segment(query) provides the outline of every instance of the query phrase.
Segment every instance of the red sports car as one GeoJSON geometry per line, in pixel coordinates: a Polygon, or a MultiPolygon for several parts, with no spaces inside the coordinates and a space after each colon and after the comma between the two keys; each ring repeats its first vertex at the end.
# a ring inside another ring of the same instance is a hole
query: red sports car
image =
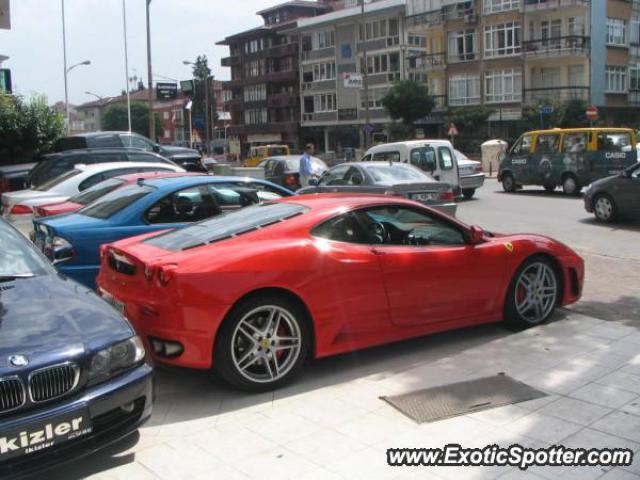
{"type": "Polygon", "coordinates": [[[584,271],[583,260],[566,245],[539,235],[497,235],[464,224],[423,205],[402,198],[369,195],[317,194],[294,197],[256,206],[206,220],[183,229],[124,240],[102,248],[98,281],[102,295],[124,311],[140,335],[145,338],[155,359],[160,363],[205,369],[214,368],[225,380],[245,390],[265,390],[280,386],[298,372],[307,356],[322,357],[454,328],[504,320],[520,328],[541,324],[551,316],[555,307],[577,301],[581,295],[584,271]]]}
{"type": "Polygon", "coordinates": [[[177,172],[164,172],[155,171],[151,172],[143,172],[118,176],[107,179],[85,190],[63,202],[52,203],[35,207],[35,217],[38,218],[75,212],[112,191],[134,183],[140,179],[168,178],[199,175],[207,175],[203,173],[177,172]]]}

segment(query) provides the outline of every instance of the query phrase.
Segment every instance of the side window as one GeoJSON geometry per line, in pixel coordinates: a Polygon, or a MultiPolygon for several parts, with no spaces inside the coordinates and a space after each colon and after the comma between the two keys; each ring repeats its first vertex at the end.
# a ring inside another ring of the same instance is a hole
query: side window
{"type": "Polygon", "coordinates": [[[259,183],[248,183],[245,185],[238,185],[253,189],[257,192],[258,199],[263,202],[274,200],[281,198],[285,196],[282,192],[268,185],[263,184],[259,183]]]}
{"type": "Polygon", "coordinates": [[[430,246],[453,246],[466,244],[462,230],[430,214],[409,208],[392,206],[385,206],[361,210],[357,212],[359,222],[363,227],[369,243],[391,245],[430,246]]]}
{"type": "Polygon", "coordinates": [[[88,157],[91,157],[90,163],[95,164],[115,162],[127,162],[128,160],[127,156],[123,153],[113,152],[109,152],[107,153],[102,153],[89,155],[88,157]]]}
{"type": "Polygon", "coordinates": [[[333,218],[315,227],[311,232],[313,236],[330,240],[343,242],[365,244],[367,240],[362,229],[357,220],[356,216],[352,211],[333,218]]]}
{"type": "Polygon", "coordinates": [[[366,162],[371,161],[372,159],[372,155],[370,154],[368,154],[364,156],[361,161],[366,162]]]}
{"type": "Polygon", "coordinates": [[[147,212],[145,217],[149,224],[177,223],[190,223],[205,219],[219,212],[207,186],[198,186],[189,188],[172,194],[164,198],[151,207],[147,212]]]}
{"type": "Polygon", "coordinates": [[[454,164],[453,161],[453,156],[450,149],[447,147],[438,147],[438,151],[440,159],[440,168],[443,170],[448,170],[453,169],[454,164]]]}
{"type": "Polygon", "coordinates": [[[134,135],[123,134],[120,136],[123,146],[128,147],[143,149],[149,151],[153,151],[153,145],[150,141],[145,138],[134,135]]]}
{"type": "Polygon", "coordinates": [[[510,153],[514,156],[528,155],[531,153],[532,137],[531,135],[523,135],[514,145],[510,153]]]}
{"type": "Polygon", "coordinates": [[[568,133],[564,135],[563,142],[563,152],[568,153],[580,153],[586,151],[588,143],[588,137],[587,133],[568,133]]]}
{"type": "Polygon", "coordinates": [[[391,151],[387,152],[381,152],[373,154],[373,161],[399,162],[400,162],[401,158],[399,151],[391,151]]]}
{"type": "Polygon", "coordinates": [[[100,173],[91,176],[81,182],[78,187],[80,192],[81,192],[101,182],[106,179],[104,173],[100,173]]]}
{"type": "Polygon", "coordinates": [[[324,173],[321,177],[318,183],[321,186],[329,186],[342,185],[344,182],[344,176],[347,171],[351,168],[347,165],[342,165],[331,169],[324,173]]]}
{"type": "Polygon", "coordinates": [[[111,134],[104,135],[99,135],[87,138],[87,143],[89,148],[118,148],[122,147],[122,143],[117,135],[111,134]]]}
{"type": "Polygon", "coordinates": [[[631,144],[630,135],[624,132],[618,133],[610,133],[600,132],[597,136],[597,150],[607,152],[617,152],[630,151],[629,147],[631,144]]]}
{"type": "Polygon", "coordinates": [[[422,170],[430,173],[436,170],[437,167],[435,150],[431,147],[420,147],[422,148],[412,149],[410,156],[410,163],[415,166],[422,170]]]}
{"type": "Polygon", "coordinates": [[[234,210],[259,203],[260,199],[257,191],[247,186],[241,186],[229,184],[218,184],[209,186],[209,191],[220,211],[234,210]]]}
{"type": "Polygon", "coordinates": [[[52,163],[46,174],[46,179],[42,179],[45,180],[52,179],[68,171],[73,169],[76,164],[81,164],[86,163],[88,156],[86,155],[74,155],[72,156],[64,157],[52,163]]]}
{"type": "Polygon", "coordinates": [[[363,173],[357,168],[351,166],[347,172],[344,178],[344,185],[364,185],[365,179],[363,173]]]}
{"type": "Polygon", "coordinates": [[[560,138],[558,134],[542,134],[538,136],[536,144],[536,153],[557,153],[559,150],[559,142],[560,138]]]}

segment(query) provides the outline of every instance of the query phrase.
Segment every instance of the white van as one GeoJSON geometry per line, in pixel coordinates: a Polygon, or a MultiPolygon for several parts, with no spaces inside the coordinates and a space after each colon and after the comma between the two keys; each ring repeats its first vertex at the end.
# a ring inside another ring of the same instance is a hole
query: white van
{"type": "Polygon", "coordinates": [[[458,166],[453,146],[448,140],[414,140],[378,145],[368,149],[361,161],[370,161],[403,162],[410,163],[432,175],[435,179],[450,184],[455,195],[459,196],[461,192],[458,166]]]}

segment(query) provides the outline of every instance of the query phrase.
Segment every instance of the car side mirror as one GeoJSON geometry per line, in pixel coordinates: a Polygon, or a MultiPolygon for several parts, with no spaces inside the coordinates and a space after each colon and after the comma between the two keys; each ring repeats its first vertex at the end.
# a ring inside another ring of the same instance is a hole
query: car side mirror
{"type": "Polygon", "coordinates": [[[311,186],[316,186],[320,183],[319,182],[318,180],[314,178],[310,178],[308,181],[308,184],[311,186]]]}
{"type": "Polygon", "coordinates": [[[477,226],[473,225],[475,226],[471,226],[471,244],[476,245],[484,242],[484,231],[481,227],[477,226]]]}

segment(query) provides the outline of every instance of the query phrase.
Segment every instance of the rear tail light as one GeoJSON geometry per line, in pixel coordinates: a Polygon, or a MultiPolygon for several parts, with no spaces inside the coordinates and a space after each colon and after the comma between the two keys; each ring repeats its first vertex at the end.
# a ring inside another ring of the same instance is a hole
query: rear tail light
{"type": "Polygon", "coordinates": [[[25,205],[15,204],[12,208],[10,212],[11,215],[18,215],[33,214],[33,210],[29,207],[25,205]]]}
{"type": "Polygon", "coordinates": [[[454,195],[452,190],[447,190],[449,191],[444,191],[440,193],[439,198],[440,200],[447,201],[453,201],[454,199],[454,195]]]}
{"type": "Polygon", "coordinates": [[[294,174],[288,174],[285,178],[285,184],[288,186],[292,186],[296,184],[297,182],[294,174]]]}
{"type": "Polygon", "coordinates": [[[475,172],[478,173],[482,173],[483,171],[483,167],[481,163],[479,163],[479,164],[475,166],[475,172]]]}

